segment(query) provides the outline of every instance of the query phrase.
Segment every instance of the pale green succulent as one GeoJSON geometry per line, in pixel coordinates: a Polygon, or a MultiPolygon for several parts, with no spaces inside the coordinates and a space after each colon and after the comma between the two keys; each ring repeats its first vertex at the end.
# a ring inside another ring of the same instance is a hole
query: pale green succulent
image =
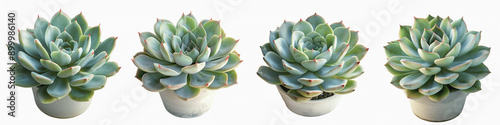
{"type": "Polygon", "coordinates": [[[116,38],[111,36],[102,42],[100,40],[100,26],[89,27],[86,21],[81,13],[73,18],[69,18],[65,13],[58,11],[52,18],[50,22],[40,17],[36,20],[34,29],[19,30],[19,40],[20,44],[15,44],[16,57],[14,61],[18,62],[15,66],[16,75],[15,85],[23,87],[38,87],[38,97],[43,104],[51,103],[68,95],[72,99],[76,101],[88,101],[92,98],[94,91],[103,88],[108,77],[112,76],[119,71],[120,67],[114,62],[108,62],[110,57],[108,56],[112,51],[114,47],[116,38]]]}
{"type": "Polygon", "coordinates": [[[234,49],[238,41],[231,37],[227,37],[220,25],[220,21],[212,20],[202,20],[199,24],[191,13],[181,17],[176,25],[167,20],[157,20],[154,26],[154,30],[155,34],[148,32],[138,33],[145,52],[140,52],[135,55],[133,61],[138,68],[136,77],[143,82],[143,87],[150,91],[157,92],[167,89],[173,90],[179,98],[187,100],[198,95],[202,89],[217,89],[233,85],[237,83],[237,76],[234,69],[241,63],[239,56],[234,49]]]}
{"type": "Polygon", "coordinates": [[[270,31],[270,36],[269,43],[264,44],[261,48],[264,59],[268,66],[261,66],[257,73],[262,79],[271,84],[276,85],[280,85],[289,89],[288,95],[297,101],[306,101],[325,93],[346,94],[354,91],[357,84],[353,79],[359,76],[363,73],[363,68],[359,65],[359,61],[363,58],[366,53],[368,48],[358,44],[358,32],[350,30],[344,26],[342,22],[339,22],[328,25],[321,16],[314,14],[305,20],[301,20],[297,23],[286,21],[274,31],[270,31]]]}
{"type": "Polygon", "coordinates": [[[483,63],[490,54],[490,47],[480,46],[479,43],[482,32],[472,31],[468,31],[465,23],[462,18],[454,21],[449,18],[433,17],[429,15],[427,18],[415,18],[414,26],[401,26],[399,35],[400,39],[396,41],[389,42],[389,45],[385,46],[385,51],[389,61],[385,65],[389,72],[394,75],[391,83],[398,88],[405,89],[408,98],[415,99],[426,96],[433,101],[439,101],[447,97],[450,92],[459,90],[470,93],[481,90],[481,84],[479,80],[491,73],[483,63]]]}

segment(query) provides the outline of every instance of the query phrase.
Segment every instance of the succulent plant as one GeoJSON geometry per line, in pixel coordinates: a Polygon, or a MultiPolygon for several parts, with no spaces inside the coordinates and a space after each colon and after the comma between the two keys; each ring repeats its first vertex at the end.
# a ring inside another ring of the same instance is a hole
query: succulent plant
{"type": "Polygon", "coordinates": [[[359,61],[363,58],[368,49],[362,45],[358,44],[358,32],[345,27],[342,22],[338,22],[328,25],[321,16],[314,14],[305,20],[301,20],[297,23],[286,21],[274,31],[270,32],[269,42],[261,46],[262,53],[264,56],[264,60],[268,66],[261,66],[257,73],[262,79],[271,84],[276,85],[280,85],[288,89],[287,94],[296,101],[306,101],[325,93],[344,94],[353,92],[358,82],[351,80],[359,76],[363,73],[363,68],[359,65],[359,61]]]}
{"type": "Polygon", "coordinates": [[[490,47],[480,46],[479,43],[482,32],[474,31],[468,31],[463,18],[454,21],[448,17],[444,19],[438,16],[436,18],[430,15],[426,18],[415,18],[414,26],[401,26],[399,34],[400,40],[389,42],[389,45],[384,46],[388,61],[385,65],[388,71],[394,75],[391,83],[398,88],[404,89],[409,99],[417,99],[425,96],[434,101],[439,101],[447,97],[450,92],[459,90],[470,93],[481,90],[481,84],[479,80],[491,73],[483,63],[490,53],[490,47]]]}
{"type": "Polygon", "coordinates": [[[16,55],[15,56],[16,65],[12,65],[16,68],[15,81],[15,85],[23,87],[39,87],[37,93],[41,102],[45,104],[51,103],[68,95],[72,99],[76,101],[88,101],[92,98],[94,91],[103,88],[108,77],[112,76],[119,71],[120,67],[114,62],[108,62],[110,54],[115,46],[116,37],[110,37],[101,42],[100,39],[100,26],[89,27],[85,19],[81,13],[73,18],[68,17],[65,13],[58,11],[52,18],[49,23],[46,19],[38,17],[35,23],[34,29],[19,30],[19,40],[20,44],[15,44],[16,55]]]}
{"type": "Polygon", "coordinates": [[[183,14],[176,24],[174,24],[168,20],[158,19],[154,26],[154,33],[146,32],[139,33],[141,43],[145,52],[140,52],[136,54],[132,60],[138,68],[136,77],[143,82],[143,87],[148,90],[154,92],[162,91],[166,89],[173,90],[179,98],[186,100],[195,97],[204,89],[217,89],[230,86],[237,83],[237,75],[234,69],[242,62],[239,57],[239,55],[234,49],[238,41],[231,37],[227,37],[220,25],[220,21],[212,20],[202,20],[199,24],[191,13],[187,15],[183,14]]]}

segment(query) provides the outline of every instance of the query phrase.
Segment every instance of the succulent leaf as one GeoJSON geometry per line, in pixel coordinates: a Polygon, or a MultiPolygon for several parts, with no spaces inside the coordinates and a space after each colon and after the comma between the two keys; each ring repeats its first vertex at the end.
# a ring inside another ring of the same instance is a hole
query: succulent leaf
{"type": "Polygon", "coordinates": [[[77,101],[85,102],[86,101],[90,101],[90,100],[93,96],[94,95],[94,91],[89,91],[81,89],[80,89],[77,87],[71,87],[71,90],[73,90],[69,93],[69,97],[74,100],[77,101]]]}
{"type": "Polygon", "coordinates": [[[77,87],[83,90],[92,91],[94,91],[100,89],[104,87],[107,80],[107,76],[99,75],[94,75],[92,79],[85,84],[81,86],[77,87]]]}
{"type": "Polygon", "coordinates": [[[49,104],[57,100],[57,98],[53,97],[52,96],[48,94],[47,87],[49,86],[42,86],[38,88],[37,93],[38,97],[43,104],[49,104]]]}
{"type": "Polygon", "coordinates": [[[258,75],[259,76],[265,81],[271,84],[277,85],[281,85],[281,83],[279,77],[281,75],[287,74],[283,72],[277,72],[274,70],[266,66],[260,66],[260,67],[257,73],[258,75]]]}
{"type": "Polygon", "coordinates": [[[66,79],[57,78],[53,83],[49,85],[47,89],[47,93],[51,96],[55,98],[60,99],[69,94],[71,90],[71,88],[66,79]]]}

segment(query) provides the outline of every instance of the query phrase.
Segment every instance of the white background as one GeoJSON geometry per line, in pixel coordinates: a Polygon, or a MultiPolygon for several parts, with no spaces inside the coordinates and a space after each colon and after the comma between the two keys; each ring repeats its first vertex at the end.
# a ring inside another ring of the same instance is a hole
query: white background
{"type": "MultiPolygon", "coordinates": [[[[90,26],[101,25],[102,39],[112,36],[119,37],[111,59],[119,63],[122,68],[119,73],[108,79],[106,87],[95,92],[91,105],[85,113],[77,117],[69,119],[56,119],[43,114],[35,105],[31,89],[17,88],[17,118],[8,117],[6,105],[8,75],[5,71],[1,71],[0,100],[4,101],[0,107],[0,125],[29,124],[76,125],[81,124],[102,125],[188,124],[271,125],[288,124],[292,125],[317,124],[436,124],[419,119],[412,112],[408,101],[403,92],[389,84],[392,76],[383,66],[386,60],[383,48],[389,41],[398,39],[399,25],[412,25],[414,16],[423,18],[430,14],[444,16],[449,16],[453,19],[464,17],[469,30],[483,30],[481,44],[492,47],[490,57],[484,62],[492,72],[489,76],[482,80],[482,91],[469,95],[464,110],[460,116],[442,124],[500,124],[500,105],[499,52],[500,16],[499,1],[492,0],[442,1],[430,0],[426,1],[414,0],[401,1],[393,0],[374,0],[284,1],[258,0],[247,1],[239,0],[201,0],[197,1],[185,0],[170,1],[162,0],[138,0],[133,2],[94,0],[69,1],[61,0],[12,0],[1,2],[0,20],[2,41],[6,39],[6,19],[8,10],[17,10],[19,29],[32,28],[37,15],[49,20],[60,8],[71,17],[83,12],[90,26]],[[218,91],[213,107],[205,114],[197,118],[185,119],[174,117],[165,110],[157,93],[150,92],[141,87],[141,82],[134,78],[136,68],[130,60],[135,53],[143,50],[136,32],[152,31],[156,18],[166,19],[176,22],[182,14],[191,12],[191,10],[198,20],[212,18],[217,20],[222,19],[221,25],[229,36],[240,40],[236,49],[244,61],[237,69],[239,84],[218,91]],[[275,87],[266,83],[255,74],[260,65],[265,65],[259,46],[268,42],[269,30],[273,30],[285,20],[295,21],[306,18],[316,12],[324,17],[327,22],[331,23],[343,20],[344,24],[354,30],[360,31],[360,43],[371,49],[361,63],[365,69],[365,73],[356,79],[359,84],[355,92],[344,96],[337,108],[328,114],[317,117],[304,117],[294,114],[287,109],[275,87]]],[[[1,53],[0,69],[6,69],[6,47],[0,47],[1,53]]]]}

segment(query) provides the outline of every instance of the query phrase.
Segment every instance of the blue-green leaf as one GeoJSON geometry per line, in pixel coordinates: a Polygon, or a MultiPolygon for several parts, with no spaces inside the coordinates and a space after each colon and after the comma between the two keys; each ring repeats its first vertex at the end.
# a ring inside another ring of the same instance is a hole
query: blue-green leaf
{"type": "Polygon", "coordinates": [[[84,85],[80,86],[79,87],[79,88],[84,90],[91,91],[97,90],[103,88],[105,85],[107,80],[106,76],[100,75],[94,75],[94,77],[84,85]]]}
{"type": "Polygon", "coordinates": [[[166,89],[160,82],[159,80],[163,77],[165,77],[161,74],[157,73],[145,73],[142,77],[143,87],[148,90],[154,92],[158,92],[162,91],[166,89]]]}
{"type": "Polygon", "coordinates": [[[288,88],[289,89],[299,89],[303,87],[303,83],[302,85],[298,80],[301,76],[295,75],[279,75],[279,79],[284,87],[288,88]]]}
{"type": "Polygon", "coordinates": [[[176,90],[186,85],[188,81],[188,74],[184,73],[182,73],[178,75],[160,79],[160,83],[167,88],[171,90],[176,90]]]}
{"type": "Polygon", "coordinates": [[[281,82],[279,78],[280,75],[289,74],[285,72],[277,72],[270,68],[266,66],[260,66],[257,72],[257,75],[265,81],[269,83],[270,84],[277,85],[281,85],[281,82]]]}
{"type": "Polygon", "coordinates": [[[71,90],[70,85],[69,85],[67,80],[66,79],[56,78],[54,82],[47,88],[47,93],[51,96],[55,98],[60,99],[64,97],[69,94],[71,90]]]}

